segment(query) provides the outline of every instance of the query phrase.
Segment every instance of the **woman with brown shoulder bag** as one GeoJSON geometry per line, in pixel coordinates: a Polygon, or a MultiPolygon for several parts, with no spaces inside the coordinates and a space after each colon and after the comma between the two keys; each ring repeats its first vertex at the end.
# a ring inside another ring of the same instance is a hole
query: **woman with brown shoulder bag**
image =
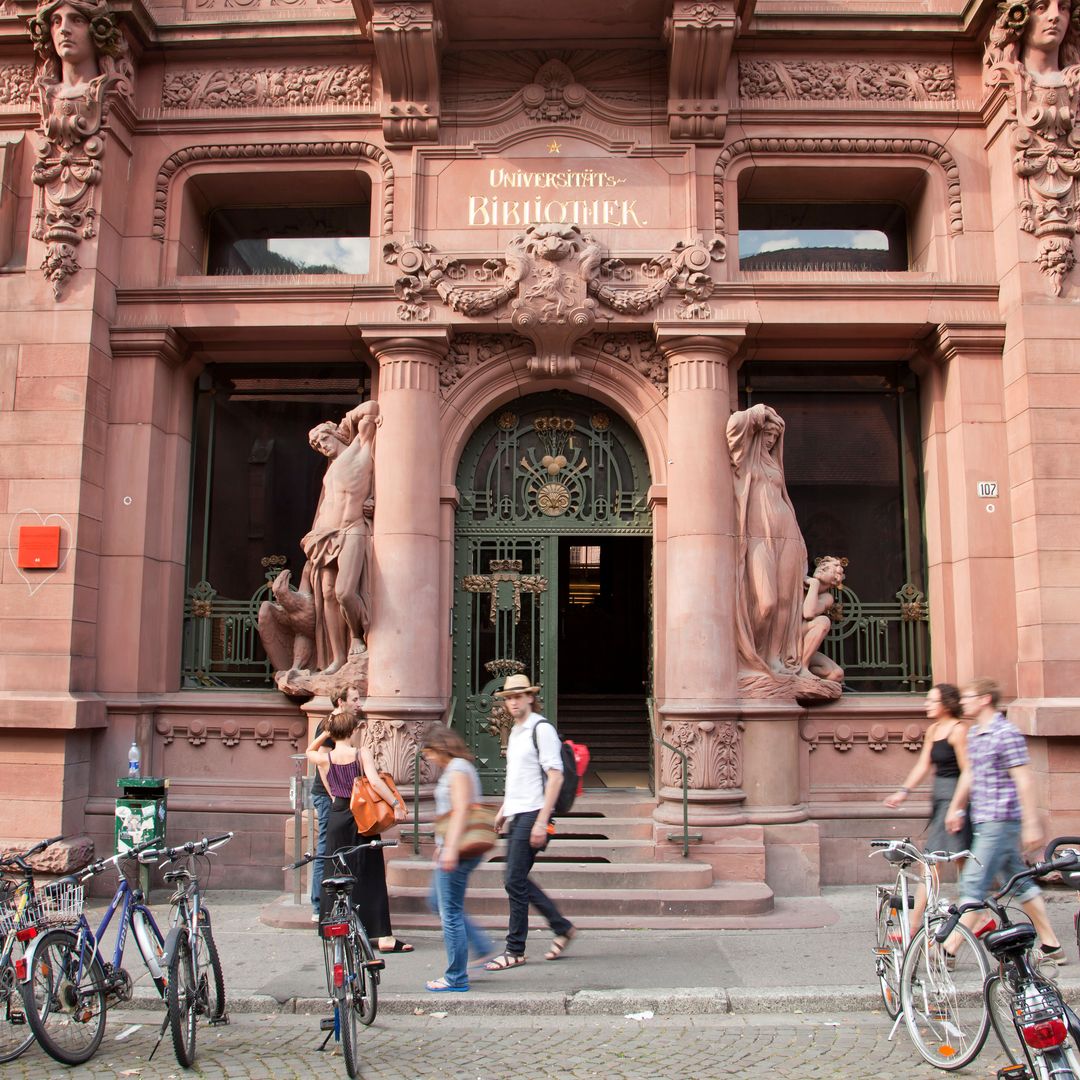
{"type": "MultiPolygon", "coordinates": [[[[325,770],[326,787],[332,799],[327,832],[326,852],[330,853],[359,843],[360,838],[350,805],[354,782],[362,774],[374,790],[393,807],[395,821],[404,821],[406,814],[405,807],[395,793],[381,778],[371,749],[355,745],[358,727],[360,694],[355,687],[350,687],[339,709],[329,715],[326,731],[320,732],[306,749],[308,760],[325,770]],[[331,738],[335,745],[329,752],[321,744],[331,738]]],[[[352,894],[352,900],[371,940],[381,952],[412,952],[414,947],[394,936],[391,925],[383,849],[361,849],[346,858],[356,880],[352,894]]],[[[332,906],[332,897],[320,897],[320,911],[329,912],[332,906]]]]}

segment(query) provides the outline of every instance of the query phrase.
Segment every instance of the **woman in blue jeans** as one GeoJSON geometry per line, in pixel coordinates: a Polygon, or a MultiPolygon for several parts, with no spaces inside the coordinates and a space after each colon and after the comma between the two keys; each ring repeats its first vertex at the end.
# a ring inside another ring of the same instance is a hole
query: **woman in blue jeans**
{"type": "Polygon", "coordinates": [[[459,858],[458,847],[465,828],[470,806],[482,798],[482,790],[478,774],[473,764],[473,756],[461,736],[442,723],[430,725],[425,735],[422,750],[425,759],[442,771],[435,789],[435,806],[437,817],[448,816],[444,839],[437,839],[437,851],[430,903],[433,911],[440,916],[448,962],[445,975],[427,982],[426,987],[430,992],[466,992],[469,988],[467,967],[470,949],[475,957],[485,957],[494,950],[490,937],[469,919],[464,910],[464,899],[470,874],[480,863],[483,857],[459,858]]]}

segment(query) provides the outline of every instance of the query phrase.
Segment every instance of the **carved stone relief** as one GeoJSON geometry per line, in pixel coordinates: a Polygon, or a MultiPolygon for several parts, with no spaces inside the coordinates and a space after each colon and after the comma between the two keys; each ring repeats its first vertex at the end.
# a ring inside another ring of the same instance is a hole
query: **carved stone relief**
{"type": "Polygon", "coordinates": [[[645,378],[665,397],[668,392],[668,364],[652,334],[642,333],[609,335],[597,333],[583,340],[582,345],[594,348],[600,356],[629,366],[645,378]]]}
{"type": "Polygon", "coordinates": [[[383,130],[386,140],[393,145],[434,141],[438,139],[440,104],[440,73],[439,54],[444,31],[431,2],[398,3],[391,0],[367,0],[372,14],[368,30],[375,48],[385,96],[382,105],[383,130]]]}
{"type": "MultiPolygon", "coordinates": [[[[742,778],[742,757],[739,724],[734,721],[665,721],[662,728],[664,740],[685,754],[689,788],[700,790],[727,790],[740,788],[742,778]]],[[[682,757],[666,747],[661,747],[660,780],[663,787],[678,788],[683,784],[684,765],[682,757]]]]}
{"type": "Polygon", "coordinates": [[[711,317],[708,301],[714,285],[708,271],[712,263],[724,258],[724,244],[719,240],[677,245],[671,252],[644,263],[638,270],[643,283],[634,285],[635,272],[621,260],[604,258],[599,243],[574,225],[533,225],[510,241],[503,259],[490,259],[471,271],[476,287],[459,285],[470,271],[461,260],[437,256],[432,245],[409,241],[388,243],[384,248],[384,260],[404,271],[394,284],[400,300],[398,315],[404,321],[426,321],[432,313],[424,292],[433,288],[448,309],[470,316],[482,316],[509,304],[513,329],[533,342],[536,353],[529,366],[531,371],[555,375],[577,370],[578,365],[572,354],[574,344],[592,330],[600,305],[621,314],[638,315],[653,309],[673,292],[682,300],[677,316],[686,319],[711,317]]]}
{"type": "Polygon", "coordinates": [[[294,9],[298,8],[339,7],[348,7],[348,0],[186,0],[186,5],[189,10],[206,11],[217,8],[232,11],[254,10],[276,8],[294,9]]]}
{"type": "Polygon", "coordinates": [[[1052,296],[1061,295],[1064,278],[1076,264],[1073,239],[1080,226],[1080,132],[1076,123],[1080,112],[1080,3],[1058,10],[1023,1],[1001,4],[985,52],[986,83],[990,91],[1001,86],[1007,97],[1011,118],[1014,174],[1022,181],[1019,205],[1021,229],[1039,240],[1036,258],[1052,296]]]}
{"type": "Polygon", "coordinates": [[[512,338],[497,335],[463,334],[455,337],[440,368],[440,390],[443,397],[447,397],[460,380],[470,371],[491,361],[504,361],[509,358],[510,350],[515,344],[512,338]]]}
{"type": "Polygon", "coordinates": [[[47,244],[41,267],[58,300],[66,283],[80,268],[76,253],[82,241],[96,236],[96,190],[101,179],[105,140],[102,130],[111,100],[119,98],[132,102],[134,71],[128,56],[128,45],[105,3],[89,3],[84,0],[47,0],[29,22],[30,34],[41,60],[34,84],[41,116],[41,135],[31,177],[36,188],[32,237],[47,244]]]}
{"type": "Polygon", "coordinates": [[[381,224],[384,235],[392,232],[394,217],[394,171],[389,157],[380,147],[361,141],[326,141],[322,142],[302,142],[199,145],[185,148],[173,154],[163,163],[156,177],[153,219],[151,235],[160,242],[165,240],[171,182],[176,173],[186,165],[202,162],[223,162],[259,160],[306,160],[336,158],[364,158],[378,162],[383,175],[381,224]]]}
{"type": "Polygon", "coordinates": [[[155,730],[167,747],[177,738],[185,739],[193,748],[219,742],[226,747],[233,747],[247,740],[262,748],[270,748],[279,740],[287,740],[294,751],[303,749],[307,738],[307,725],[304,720],[278,721],[267,718],[252,720],[213,716],[206,718],[169,715],[156,717],[155,730]]]}
{"type": "Polygon", "coordinates": [[[918,753],[922,747],[924,735],[923,727],[916,723],[907,724],[902,730],[894,728],[883,722],[873,723],[863,728],[844,722],[837,723],[831,729],[825,728],[814,722],[807,722],[800,727],[800,736],[812,753],[820,746],[830,744],[840,753],[847,753],[856,746],[865,745],[874,752],[884,752],[891,746],[900,746],[911,753],[918,753]]]}
{"type": "Polygon", "coordinates": [[[741,98],[801,100],[872,100],[895,101],[948,100],[955,99],[955,78],[951,62],[894,61],[883,58],[871,60],[798,61],[742,58],[739,62],[739,93],[741,98]]]}
{"type": "MultiPolygon", "coordinates": [[[[390,773],[398,785],[412,783],[415,777],[417,754],[422,742],[424,722],[370,718],[360,724],[360,736],[364,745],[371,749],[379,769],[390,773]]],[[[421,757],[420,781],[425,784],[434,782],[437,770],[421,757]]]]}
{"type": "Polygon", "coordinates": [[[169,70],[166,74],[162,90],[161,107],[172,109],[295,108],[326,105],[348,105],[363,108],[371,106],[371,64],[315,65],[254,68],[204,68],[169,70]]]}
{"type": "Polygon", "coordinates": [[[715,223],[717,233],[723,236],[726,226],[726,172],[729,164],[738,157],[749,154],[757,156],[766,154],[855,155],[911,155],[929,158],[937,162],[944,172],[947,188],[949,233],[963,233],[963,221],[959,169],[952,155],[940,144],[927,139],[887,138],[854,138],[776,137],[740,139],[727,145],[718,157],[714,177],[715,223]]]}
{"type": "Polygon", "coordinates": [[[0,66],[0,105],[22,105],[30,103],[32,95],[34,74],[32,65],[8,64],[0,66]]]}

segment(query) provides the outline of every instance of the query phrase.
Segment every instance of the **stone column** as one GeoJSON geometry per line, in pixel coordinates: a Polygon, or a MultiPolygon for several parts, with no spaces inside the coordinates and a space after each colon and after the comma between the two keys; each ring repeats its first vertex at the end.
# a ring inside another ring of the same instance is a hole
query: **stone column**
{"type": "Polygon", "coordinates": [[[448,618],[440,603],[440,492],[439,365],[447,350],[446,331],[415,332],[409,337],[366,338],[379,366],[380,427],[376,439],[373,592],[372,622],[369,632],[369,687],[365,708],[368,735],[380,764],[394,775],[406,799],[411,799],[415,756],[424,722],[440,718],[445,706],[440,664],[442,637],[448,633],[448,618]]]}
{"type": "MultiPolygon", "coordinates": [[[[668,362],[668,453],[664,693],[659,720],[660,737],[687,754],[690,780],[691,819],[698,824],[719,824],[731,818],[723,809],[741,802],[741,738],[736,717],[737,657],[734,635],[735,515],[732,474],[724,428],[731,410],[728,364],[742,341],[743,326],[714,330],[707,336],[683,336],[674,329],[658,331],[658,340],[668,362]]],[[[657,821],[682,822],[682,759],[668,748],[660,748],[657,821]]]]}
{"type": "MultiPolygon", "coordinates": [[[[1008,695],[1013,695],[1017,653],[1017,621],[1012,562],[1014,537],[1002,368],[1003,326],[941,324],[926,340],[921,375],[928,581],[932,638],[932,669],[936,680],[960,684],[977,675],[989,675],[999,680],[1008,695]],[[993,497],[980,496],[979,482],[997,485],[993,497]]],[[[1017,579],[1016,590],[1027,587],[1017,579]]]]}

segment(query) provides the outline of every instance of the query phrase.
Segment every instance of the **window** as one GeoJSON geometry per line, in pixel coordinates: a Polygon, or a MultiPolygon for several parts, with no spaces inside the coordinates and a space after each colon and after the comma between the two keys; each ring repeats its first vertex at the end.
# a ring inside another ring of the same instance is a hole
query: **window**
{"type": "Polygon", "coordinates": [[[748,201],[739,204],[739,257],[741,270],[807,270],[904,271],[908,270],[907,215],[903,206],[893,203],[789,203],[748,201]]]}
{"type": "Polygon", "coordinates": [[[360,204],[331,206],[284,206],[217,209],[210,214],[208,229],[207,274],[219,275],[367,274],[370,266],[369,205],[360,204]]]}
{"type": "Polygon", "coordinates": [[[596,602],[599,596],[601,584],[601,549],[599,545],[571,545],[569,553],[570,577],[568,585],[568,601],[570,605],[586,607],[596,602]]]}

